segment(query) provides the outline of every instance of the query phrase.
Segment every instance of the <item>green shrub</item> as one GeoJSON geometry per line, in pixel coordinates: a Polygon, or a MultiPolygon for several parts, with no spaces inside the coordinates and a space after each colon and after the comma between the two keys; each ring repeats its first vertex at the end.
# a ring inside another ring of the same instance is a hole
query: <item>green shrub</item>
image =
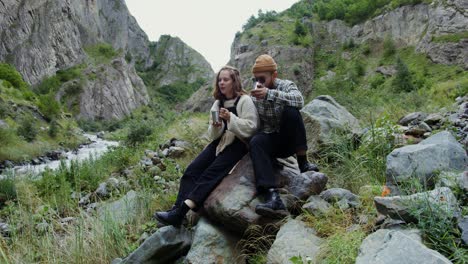
{"type": "MultiPolygon", "coordinates": [[[[352,1],[346,0],[317,0],[312,3],[312,10],[317,14],[320,19],[325,20],[339,19],[344,21],[351,25],[354,25],[365,21],[382,13],[386,9],[383,7],[389,7],[391,10],[403,5],[412,5],[424,2],[429,3],[433,0],[356,0],[352,1]]],[[[300,1],[303,2],[310,2],[308,1],[300,1]]]]}
{"type": "Polygon", "coordinates": [[[263,22],[270,22],[277,21],[277,15],[276,11],[267,11],[265,14],[261,9],[259,10],[258,11],[258,17],[256,17],[253,15],[248,19],[247,23],[242,26],[243,30],[246,31],[254,27],[260,23],[263,22]]]}
{"type": "Polygon", "coordinates": [[[57,135],[59,128],[58,122],[54,119],[50,122],[49,126],[48,135],[53,138],[55,138],[57,135]]]}
{"type": "Polygon", "coordinates": [[[10,177],[6,177],[8,178],[0,179],[0,206],[4,205],[7,201],[15,200],[17,196],[16,187],[16,185],[14,179],[10,177]]]}
{"type": "Polygon", "coordinates": [[[468,37],[468,31],[458,33],[445,35],[434,37],[432,39],[433,42],[441,42],[439,43],[454,42],[454,43],[458,42],[463,39],[467,39],[468,37]]]}
{"type": "Polygon", "coordinates": [[[416,227],[422,231],[425,244],[444,255],[454,263],[468,263],[468,249],[464,248],[460,239],[461,234],[457,227],[456,222],[453,218],[453,212],[447,212],[446,208],[430,202],[428,198],[422,201],[412,204],[410,213],[417,219],[416,227]]]}
{"type": "Polygon", "coordinates": [[[376,89],[385,83],[385,77],[381,74],[377,73],[379,74],[374,74],[369,80],[370,87],[373,89],[376,89]]]}
{"type": "Polygon", "coordinates": [[[303,36],[307,35],[307,30],[303,24],[304,23],[302,23],[298,20],[296,20],[295,25],[294,33],[298,36],[303,36]]]}
{"type": "Polygon", "coordinates": [[[0,63],[0,79],[8,81],[8,82],[16,88],[20,89],[26,87],[27,85],[23,80],[23,79],[20,73],[12,66],[8,64],[2,63],[0,63]]]}
{"type": "Polygon", "coordinates": [[[21,120],[17,129],[17,135],[23,138],[27,141],[30,142],[34,141],[38,133],[38,131],[35,125],[36,122],[34,118],[30,115],[25,115],[21,120]]]}
{"type": "Polygon", "coordinates": [[[60,87],[62,83],[61,83],[60,79],[56,76],[52,76],[43,80],[37,87],[36,89],[35,89],[38,94],[47,94],[51,92],[57,92],[60,87]]]}
{"type": "Polygon", "coordinates": [[[153,131],[152,127],[148,122],[144,122],[140,121],[141,122],[135,122],[134,125],[130,126],[130,130],[128,133],[126,140],[126,144],[133,146],[137,145],[145,141],[147,137],[151,135],[153,131]]]}
{"type": "Polygon", "coordinates": [[[395,78],[392,83],[393,87],[398,91],[409,92],[414,90],[415,88],[412,81],[413,81],[412,75],[407,66],[403,61],[401,58],[397,58],[396,68],[397,72],[395,78]]]}
{"type": "Polygon", "coordinates": [[[13,130],[10,128],[0,127],[0,145],[3,146],[7,146],[13,143],[15,140],[14,130],[13,130]]]}
{"type": "Polygon", "coordinates": [[[384,53],[384,57],[389,57],[395,54],[396,52],[396,47],[392,38],[390,37],[392,36],[389,36],[385,37],[383,44],[384,53]]]}
{"type": "Polygon", "coordinates": [[[95,63],[99,64],[103,63],[107,63],[118,55],[119,55],[119,52],[114,49],[112,45],[105,43],[99,43],[99,44],[92,46],[85,47],[85,52],[93,59],[95,63]]]}
{"type": "Polygon", "coordinates": [[[60,112],[61,110],[60,103],[56,101],[52,93],[48,95],[40,95],[38,105],[39,109],[44,116],[49,120],[59,117],[60,112]]]}

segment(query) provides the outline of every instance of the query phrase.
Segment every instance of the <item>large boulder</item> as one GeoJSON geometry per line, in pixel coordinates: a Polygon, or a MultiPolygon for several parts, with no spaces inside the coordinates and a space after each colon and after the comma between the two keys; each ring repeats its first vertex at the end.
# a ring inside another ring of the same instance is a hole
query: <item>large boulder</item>
{"type": "Polygon", "coordinates": [[[222,229],[221,228],[210,223],[207,219],[202,217],[199,221],[195,229],[191,248],[185,259],[185,263],[193,264],[202,263],[243,263],[241,255],[236,248],[239,238],[222,229]]]}
{"type": "Polygon", "coordinates": [[[335,133],[344,133],[350,135],[359,135],[362,133],[361,128],[357,119],[342,106],[335,101],[331,96],[323,95],[314,99],[301,110],[302,115],[307,134],[307,144],[312,151],[319,151],[321,144],[328,144],[332,143],[333,135],[335,133]]]}
{"type": "Polygon", "coordinates": [[[317,236],[314,229],[306,226],[306,224],[300,220],[296,219],[289,219],[281,228],[277,235],[275,240],[270,249],[267,256],[267,263],[274,264],[291,263],[290,259],[293,257],[300,257],[304,260],[309,260],[313,261],[318,254],[322,239],[317,236]]]}
{"type": "Polygon", "coordinates": [[[445,257],[439,253],[426,247],[422,242],[421,236],[417,230],[396,230],[380,229],[366,238],[361,245],[358,256],[356,260],[356,264],[392,264],[396,263],[401,264],[411,264],[415,263],[434,264],[447,264],[452,263],[445,257]]]}
{"type": "Polygon", "coordinates": [[[142,202],[139,196],[135,191],[131,190],[124,196],[118,200],[113,202],[104,204],[98,208],[98,214],[99,218],[103,221],[107,221],[111,220],[119,224],[124,224],[128,223],[134,219],[138,214],[142,210],[144,210],[142,202]]]}
{"type": "Polygon", "coordinates": [[[382,197],[375,197],[374,200],[377,210],[381,214],[386,215],[394,219],[403,220],[407,222],[413,222],[417,221],[416,217],[411,213],[421,206],[429,206],[443,210],[448,214],[454,214],[457,210],[457,200],[449,187],[443,187],[427,192],[404,196],[382,197]]]}
{"type": "Polygon", "coordinates": [[[437,172],[444,171],[463,171],[467,169],[468,159],[467,155],[464,149],[448,131],[443,131],[432,136],[415,145],[406,146],[393,150],[387,157],[387,171],[386,169],[387,182],[391,185],[398,183],[413,177],[417,177],[423,182],[430,182],[432,178],[437,172]]]}
{"type": "MultiPolygon", "coordinates": [[[[255,213],[255,207],[260,201],[256,196],[255,180],[252,163],[249,155],[246,155],[238,164],[231,174],[224,178],[223,180],[211,194],[204,203],[204,208],[207,214],[213,220],[221,223],[227,228],[236,232],[243,233],[250,224],[264,224],[272,222],[272,219],[268,219],[260,216],[255,213]]],[[[280,185],[284,187],[291,194],[304,200],[311,195],[320,193],[324,189],[328,178],[322,173],[314,172],[300,173],[296,162],[289,158],[289,162],[283,161],[283,169],[277,171],[280,179],[280,185]],[[303,185],[300,188],[299,183],[303,185]]]]}
{"type": "Polygon", "coordinates": [[[183,227],[179,228],[175,228],[171,226],[168,226],[161,228],[148,238],[145,241],[141,246],[122,261],[115,261],[115,264],[141,264],[164,263],[172,263],[188,252],[192,241],[192,233],[183,227]]]}

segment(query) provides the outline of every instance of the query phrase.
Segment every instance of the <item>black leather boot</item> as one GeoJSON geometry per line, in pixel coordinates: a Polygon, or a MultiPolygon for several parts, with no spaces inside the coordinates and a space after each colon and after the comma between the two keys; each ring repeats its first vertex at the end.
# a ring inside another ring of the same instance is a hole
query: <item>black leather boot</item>
{"type": "Polygon", "coordinates": [[[171,210],[163,212],[156,212],[153,216],[155,219],[162,223],[166,225],[171,225],[175,227],[180,227],[183,221],[185,216],[190,209],[185,203],[184,204],[183,202],[181,206],[171,210]]]}
{"type": "Polygon", "coordinates": [[[255,212],[260,215],[271,218],[282,218],[288,215],[289,215],[289,213],[286,209],[283,203],[277,190],[273,188],[271,188],[267,190],[267,191],[264,195],[265,199],[265,203],[261,203],[256,206],[255,212]]]}
{"type": "Polygon", "coordinates": [[[301,174],[302,173],[309,171],[314,171],[319,172],[319,169],[317,165],[312,163],[306,162],[305,163],[299,166],[301,174]]]}

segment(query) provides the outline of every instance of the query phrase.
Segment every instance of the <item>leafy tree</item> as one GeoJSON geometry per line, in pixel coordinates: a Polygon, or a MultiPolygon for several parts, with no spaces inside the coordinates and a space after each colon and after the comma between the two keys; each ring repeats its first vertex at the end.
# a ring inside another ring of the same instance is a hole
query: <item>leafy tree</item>
{"type": "Polygon", "coordinates": [[[412,82],[412,76],[406,64],[398,57],[397,60],[396,68],[397,72],[395,78],[392,83],[395,88],[399,91],[409,92],[413,90],[415,88],[412,82]]]}
{"type": "Polygon", "coordinates": [[[26,141],[30,142],[34,141],[38,133],[38,131],[35,125],[35,119],[30,115],[26,115],[28,116],[23,117],[17,129],[17,134],[21,137],[23,137],[26,141]]]}
{"type": "Polygon", "coordinates": [[[296,20],[295,24],[295,28],[294,33],[298,36],[305,36],[307,33],[307,31],[304,25],[298,20],[296,20]]]}
{"type": "Polygon", "coordinates": [[[50,122],[49,127],[48,133],[50,137],[55,138],[57,136],[58,130],[59,128],[58,123],[55,119],[50,122]]]}
{"type": "Polygon", "coordinates": [[[8,64],[2,63],[0,63],[0,79],[8,81],[11,84],[16,88],[20,89],[24,88],[28,85],[23,81],[23,79],[19,72],[12,66],[8,64]]]}
{"type": "Polygon", "coordinates": [[[383,43],[384,55],[385,57],[389,57],[395,54],[396,50],[396,48],[392,38],[390,36],[386,36],[383,43]]]}
{"type": "Polygon", "coordinates": [[[61,110],[59,102],[56,101],[52,93],[47,95],[40,95],[39,98],[38,106],[40,111],[47,118],[45,119],[51,120],[59,116],[59,114],[61,110]]]}
{"type": "Polygon", "coordinates": [[[139,121],[141,122],[135,122],[135,124],[130,127],[130,130],[127,136],[126,140],[126,144],[130,145],[131,146],[135,146],[145,141],[147,137],[151,135],[153,131],[153,129],[149,123],[147,122],[139,121]]]}

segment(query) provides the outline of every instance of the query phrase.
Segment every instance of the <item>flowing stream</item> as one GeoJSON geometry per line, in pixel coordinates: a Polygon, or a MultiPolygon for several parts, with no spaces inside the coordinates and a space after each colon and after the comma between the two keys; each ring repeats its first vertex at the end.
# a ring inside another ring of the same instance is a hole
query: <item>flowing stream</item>
{"type": "MultiPolygon", "coordinates": [[[[81,146],[78,150],[75,150],[64,153],[64,158],[62,159],[68,167],[72,161],[82,161],[87,159],[91,157],[96,158],[102,155],[109,150],[110,147],[117,146],[120,144],[115,141],[110,141],[99,138],[95,135],[91,134],[83,134],[93,143],[81,146]]],[[[61,160],[54,160],[48,162],[36,165],[29,164],[27,165],[15,166],[14,168],[3,171],[4,175],[0,175],[0,179],[6,177],[6,175],[15,175],[13,176],[28,175],[35,176],[42,172],[47,168],[54,170],[60,167],[61,160]]]]}

